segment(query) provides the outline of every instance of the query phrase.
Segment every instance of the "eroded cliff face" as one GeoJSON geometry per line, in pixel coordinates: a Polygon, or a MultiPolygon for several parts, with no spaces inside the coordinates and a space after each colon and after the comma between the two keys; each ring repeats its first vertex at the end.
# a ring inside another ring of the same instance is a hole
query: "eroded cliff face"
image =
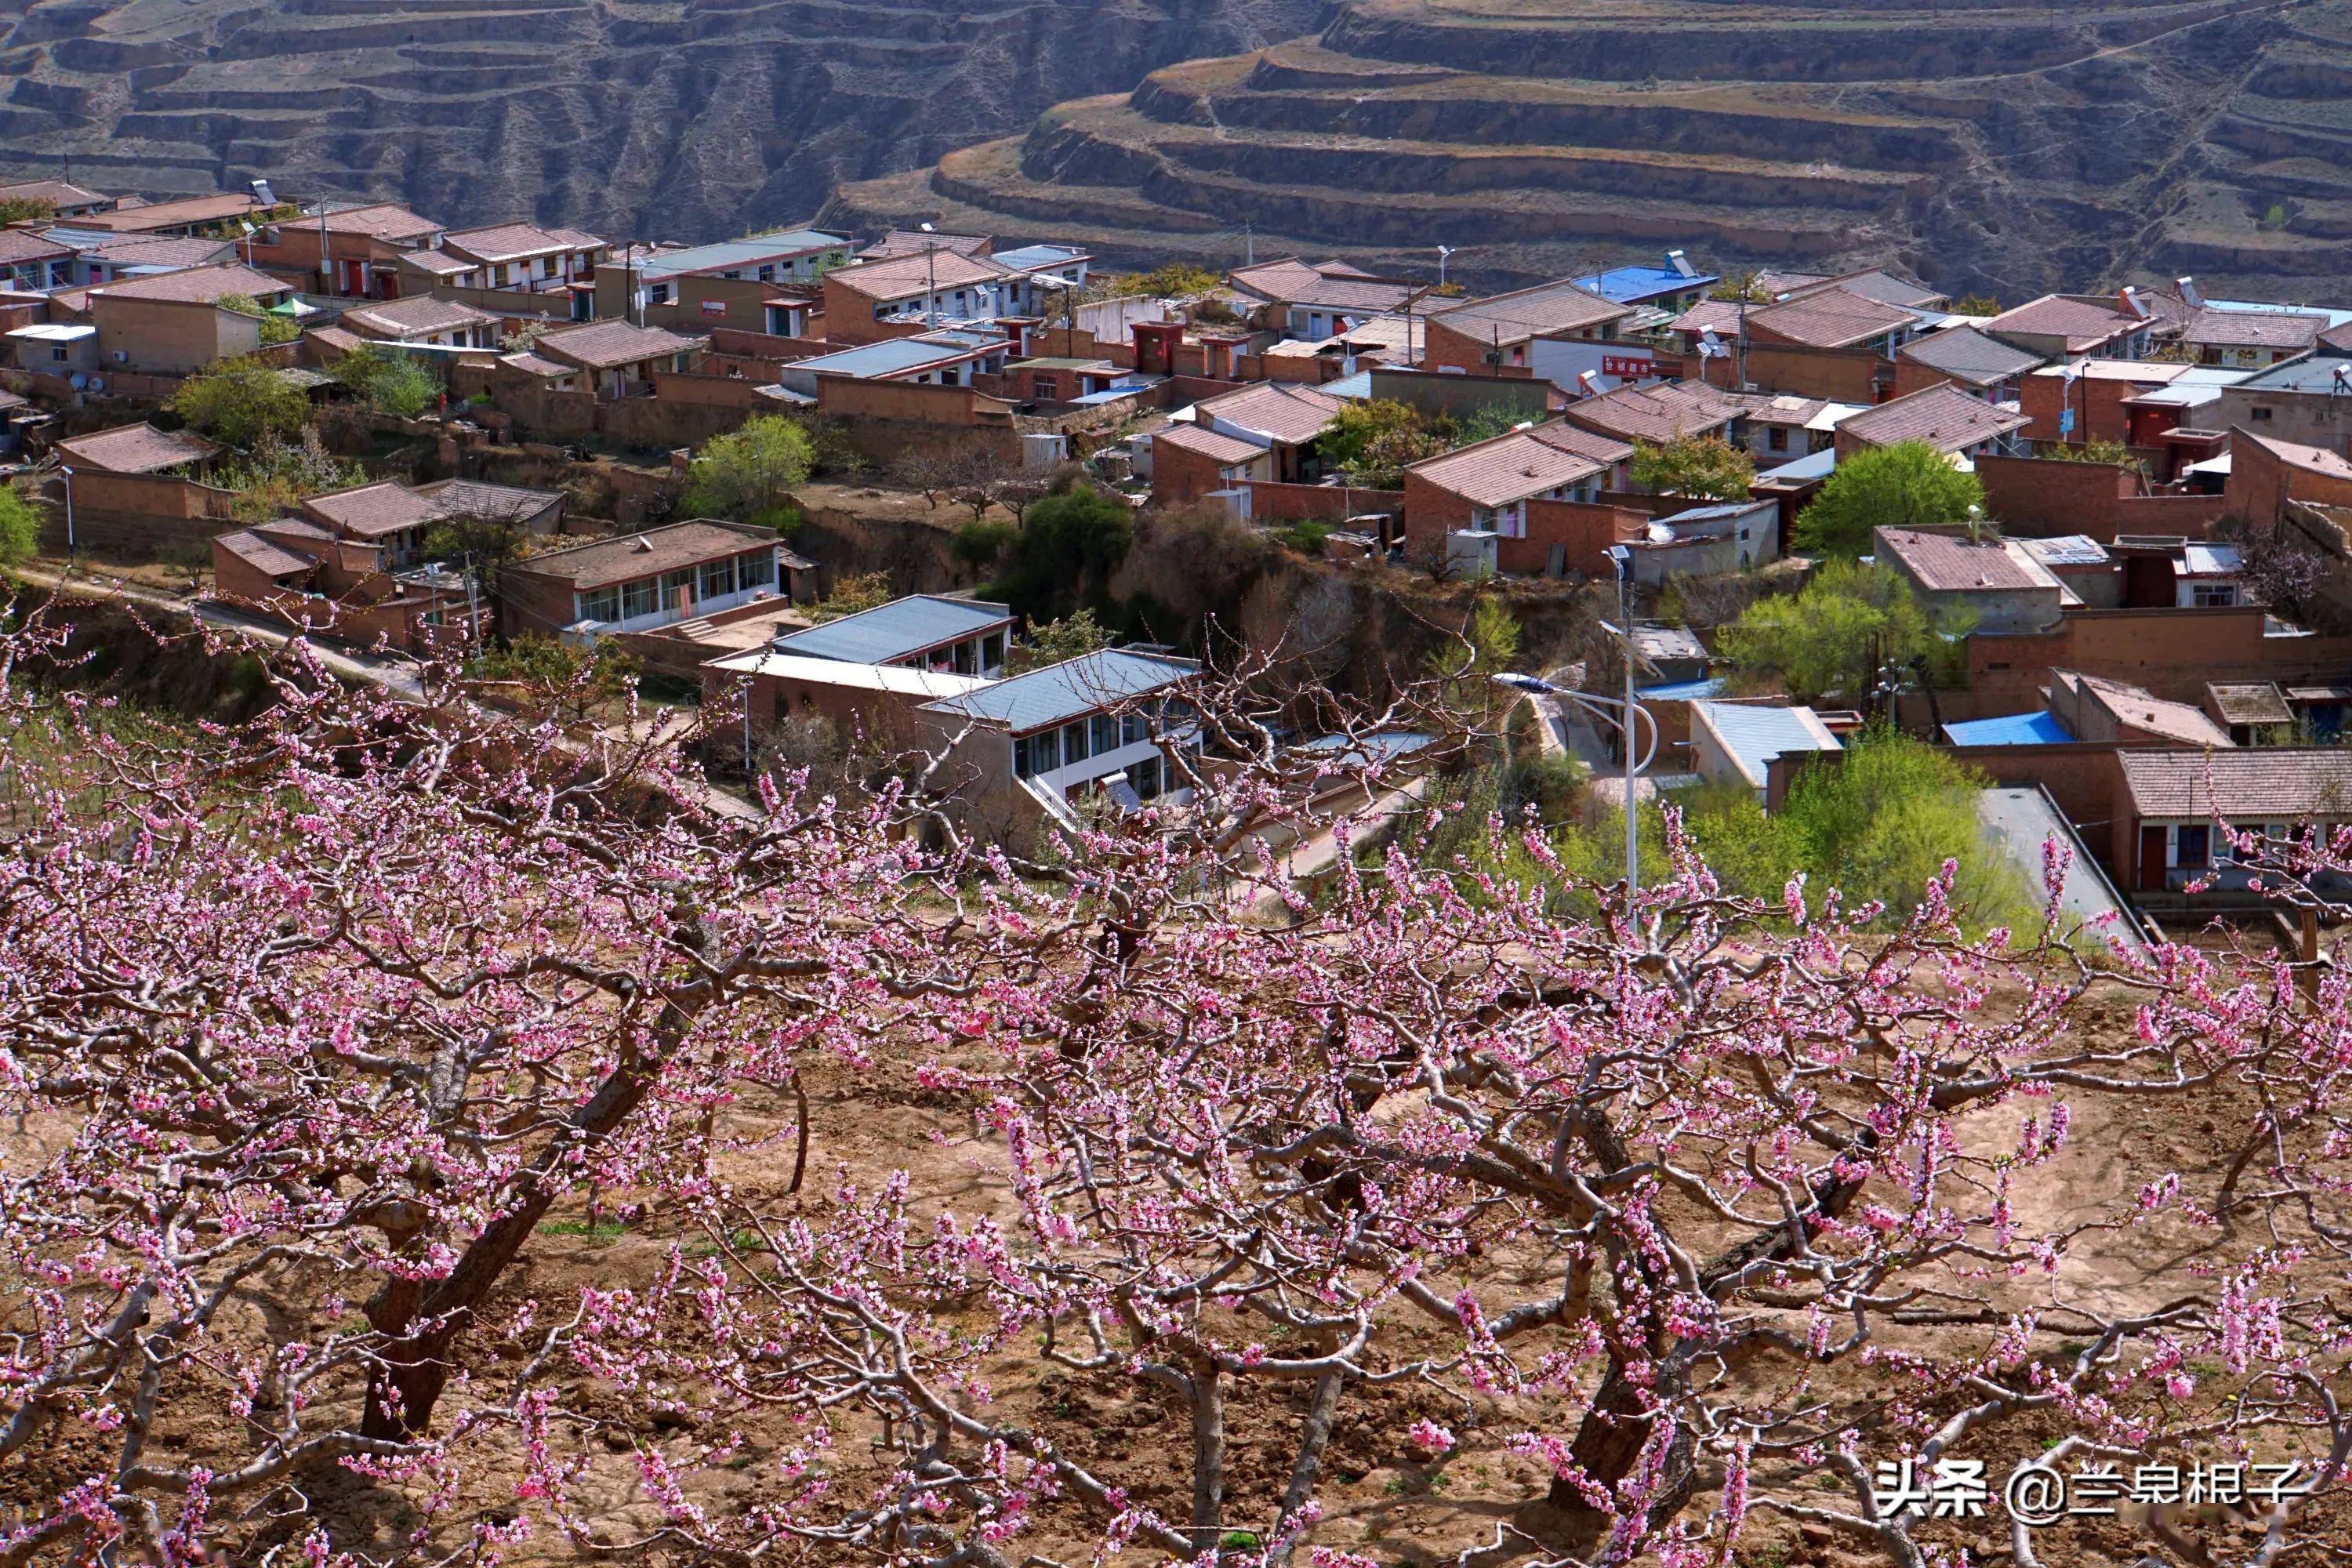
{"type": "Polygon", "coordinates": [[[1195,55],[1250,48],[1314,26],[1320,0],[0,0],[0,174],[56,174],[69,153],[76,177],[101,188],[198,193],[269,176],[282,194],[396,199],[457,225],[525,216],[625,235],[704,240],[808,217],[836,183],[927,166],[949,150],[1022,128],[1045,107],[1068,97],[1129,88],[1150,68],[1195,55]]]}
{"type": "Polygon", "coordinates": [[[1714,263],[1822,268],[1894,256],[1955,289],[2084,288],[2194,270],[2208,287],[2288,298],[2340,297],[2352,278],[2352,0],[1344,0],[1320,33],[1247,55],[1169,66],[1133,90],[1059,105],[1022,136],[956,151],[929,172],[846,185],[829,215],[845,224],[920,217],[1037,237],[1083,237],[1115,258],[1236,259],[1247,227],[1259,253],[1328,249],[1427,275],[1439,243],[1456,247],[1454,273],[1480,286],[1524,282],[1682,245],[1714,263]]]}

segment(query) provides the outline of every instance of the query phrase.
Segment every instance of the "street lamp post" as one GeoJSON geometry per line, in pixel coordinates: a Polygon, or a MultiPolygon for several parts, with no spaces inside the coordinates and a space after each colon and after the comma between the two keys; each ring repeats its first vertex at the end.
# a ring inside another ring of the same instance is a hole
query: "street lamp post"
{"type": "MultiPolygon", "coordinates": [[[[1615,727],[1622,738],[1625,763],[1626,872],[1629,902],[1639,884],[1638,825],[1633,795],[1635,777],[1654,760],[1659,736],[1655,715],[1633,697],[1630,679],[1628,698],[1622,700],[1562,688],[1532,674],[1502,673],[1492,677],[1496,683],[1524,692],[1550,696],[1571,704],[1587,715],[1615,727]],[[1639,750],[1639,725],[1647,723],[1648,750],[1639,750]]],[[[1603,623],[1605,629],[1625,639],[1629,667],[1633,652],[1624,630],[1603,623]]]]}
{"type": "Polygon", "coordinates": [[[71,479],[73,476],[71,466],[60,465],[60,471],[64,480],[64,502],[68,566],[75,560],[76,550],[71,479]]]}

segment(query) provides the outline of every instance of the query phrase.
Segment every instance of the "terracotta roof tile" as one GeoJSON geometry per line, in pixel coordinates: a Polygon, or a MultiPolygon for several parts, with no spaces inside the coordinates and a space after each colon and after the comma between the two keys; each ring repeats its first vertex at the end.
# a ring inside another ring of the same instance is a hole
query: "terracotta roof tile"
{"type": "Polygon", "coordinates": [[[1751,310],[1748,319],[1751,331],[1764,330],[1796,343],[1822,348],[1852,347],[1919,322],[1914,312],[1832,285],[1810,291],[1785,302],[1751,310]]]}
{"type": "Polygon", "coordinates": [[[225,297],[238,294],[262,301],[290,292],[290,287],[279,279],[235,263],[184,269],[109,283],[89,291],[97,298],[214,303],[225,297]]]}
{"type": "Polygon", "coordinates": [[[1955,453],[2021,427],[2032,422],[2022,413],[1997,405],[1946,382],[1852,415],[1840,424],[1838,432],[1872,446],[1884,447],[1905,442],[1923,442],[1947,453],[1955,453]]]}
{"type": "Polygon", "coordinates": [[[707,337],[686,337],[665,330],[641,327],[622,321],[602,321],[545,332],[537,340],[534,352],[542,357],[576,363],[593,369],[616,368],[698,349],[709,342],[707,337]]]}
{"type": "Polygon", "coordinates": [[[746,529],[707,520],[693,520],[530,557],[508,570],[565,581],[580,591],[606,586],[775,546],[772,531],[746,529]]]}
{"type": "Polygon", "coordinates": [[[205,460],[218,454],[221,447],[188,430],[165,431],[140,423],[57,442],[57,447],[71,463],[118,473],[149,473],[189,463],[205,460]]]}
{"type": "Polygon", "coordinates": [[[2021,552],[2011,550],[2005,542],[1994,538],[1974,542],[1969,537],[1880,527],[1875,533],[1878,551],[1893,559],[1927,592],[2013,591],[2056,587],[2057,580],[2021,552]]]}
{"type": "Polygon", "coordinates": [[[2352,820],[2352,752],[2338,748],[2314,749],[2265,747],[2207,752],[2181,749],[2122,751],[2116,754],[2137,814],[2143,817],[2200,819],[2218,816],[2242,823],[2352,820]]]}
{"type": "Polygon", "coordinates": [[[1152,435],[1155,449],[1163,444],[1198,454],[1223,468],[1252,461],[1265,456],[1265,449],[1239,439],[1200,426],[1181,424],[1171,426],[1152,435]]]}
{"type": "Polygon", "coordinates": [[[1633,313],[1633,309],[1565,279],[1428,312],[1428,319],[1465,336],[1503,343],[1515,343],[1549,333],[1581,330],[1624,319],[1633,313]]]}
{"type": "Polygon", "coordinates": [[[1653,386],[1633,384],[1570,405],[1565,416],[1572,423],[1624,440],[1668,441],[1679,435],[1705,435],[1724,429],[1742,412],[1742,405],[1730,395],[1699,383],[1662,383],[1653,386]]]}
{"type": "Polygon", "coordinates": [[[1311,440],[1329,426],[1343,405],[1339,399],[1294,383],[1262,383],[1198,404],[1196,412],[1268,437],[1283,444],[1297,445],[1311,440]]]}
{"type": "Polygon", "coordinates": [[[1416,464],[1408,472],[1481,507],[1501,506],[1578,482],[1605,469],[1607,463],[1539,437],[1533,430],[1516,432],[1416,464]]]}
{"type": "Polygon", "coordinates": [[[496,317],[472,307],[425,294],[353,308],[343,312],[342,321],[383,337],[399,338],[456,330],[496,321],[496,317]]]}

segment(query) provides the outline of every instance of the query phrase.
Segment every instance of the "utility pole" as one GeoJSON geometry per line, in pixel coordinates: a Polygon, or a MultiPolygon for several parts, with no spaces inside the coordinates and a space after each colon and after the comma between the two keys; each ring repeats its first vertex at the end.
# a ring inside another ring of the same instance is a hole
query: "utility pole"
{"type": "Polygon", "coordinates": [[[1254,224],[1252,220],[1244,218],[1245,244],[1245,265],[1255,266],[1254,235],[1254,224]]]}
{"type": "Polygon", "coordinates": [[[60,472],[64,479],[64,498],[66,528],[68,539],[68,557],[69,565],[74,560],[76,552],[72,489],[71,481],[74,472],[70,466],[61,464],[60,472]]]}

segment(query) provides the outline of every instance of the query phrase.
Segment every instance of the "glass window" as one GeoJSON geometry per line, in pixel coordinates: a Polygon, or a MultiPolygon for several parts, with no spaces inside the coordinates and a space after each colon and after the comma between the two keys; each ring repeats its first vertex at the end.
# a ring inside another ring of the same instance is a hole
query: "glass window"
{"type": "Polygon", "coordinates": [[[656,582],[649,578],[624,584],[621,591],[622,614],[624,618],[634,618],[652,613],[660,605],[656,582]]]}
{"type": "Polygon", "coordinates": [[[732,594],[736,589],[735,563],[731,558],[704,564],[700,570],[699,594],[702,598],[709,599],[732,594]]]}
{"type": "Polygon", "coordinates": [[[2210,829],[2205,825],[2181,826],[2177,830],[2177,852],[2175,865],[2181,868],[2204,868],[2209,863],[2210,829]]]}
{"type": "Polygon", "coordinates": [[[775,266],[772,263],[761,265],[757,270],[757,279],[762,281],[773,281],[775,274],[775,266]]]}
{"type": "Polygon", "coordinates": [[[1123,744],[1132,744],[1149,739],[1149,722],[1140,713],[1129,713],[1120,718],[1121,738],[1123,744]]]}
{"type": "Polygon", "coordinates": [[[504,287],[509,282],[509,267],[506,264],[501,263],[492,266],[492,287],[504,287]]]}
{"type": "Polygon", "coordinates": [[[602,622],[611,622],[618,619],[621,612],[620,592],[616,587],[604,587],[583,595],[581,601],[581,618],[602,622]]]}
{"type": "Polygon", "coordinates": [[[1049,772],[1060,765],[1058,731],[1049,730],[1034,734],[1026,738],[1031,775],[1049,772]]]}
{"type": "Polygon", "coordinates": [[[772,551],[736,558],[735,568],[738,586],[744,589],[772,584],[776,579],[777,562],[772,551]]]}
{"type": "Polygon", "coordinates": [[[1118,720],[1109,715],[1097,715],[1091,721],[1092,751],[1098,755],[1117,749],[1120,743],[1118,737],[1118,720]]]}
{"type": "Polygon", "coordinates": [[[1062,731],[1062,748],[1065,763],[1084,761],[1089,754],[1087,727],[1084,720],[1066,725],[1062,731]]]}
{"type": "Polygon", "coordinates": [[[989,635],[983,641],[982,663],[983,668],[993,668],[1003,665],[1005,654],[1004,635],[1001,632],[989,635]]]}
{"type": "Polygon", "coordinates": [[[1026,737],[1015,737],[1011,740],[1012,767],[1016,778],[1025,779],[1032,776],[1031,752],[1026,737]]]}
{"type": "Polygon", "coordinates": [[[1163,788],[1161,758],[1155,753],[1127,768],[1129,780],[1139,797],[1145,800],[1156,798],[1163,788]]]}

